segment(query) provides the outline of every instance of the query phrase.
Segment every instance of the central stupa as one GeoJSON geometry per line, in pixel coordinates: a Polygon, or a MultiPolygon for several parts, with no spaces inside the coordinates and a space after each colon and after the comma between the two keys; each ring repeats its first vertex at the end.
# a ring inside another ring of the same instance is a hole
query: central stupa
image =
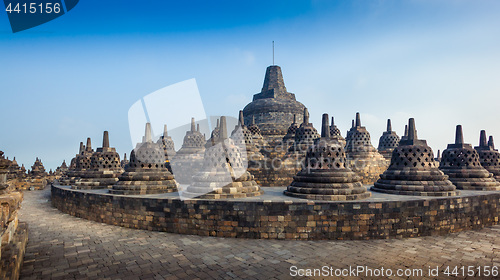
{"type": "Polygon", "coordinates": [[[256,124],[260,129],[262,135],[266,141],[281,140],[287,133],[288,128],[294,120],[294,114],[296,117],[296,122],[301,123],[303,120],[303,114],[305,106],[301,103],[296,101],[295,94],[287,92],[280,67],[276,65],[272,65],[267,68],[263,86],[261,92],[254,95],[253,101],[246,106],[243,110],[245,124],[250,124],[254,118],[256,124]]]}

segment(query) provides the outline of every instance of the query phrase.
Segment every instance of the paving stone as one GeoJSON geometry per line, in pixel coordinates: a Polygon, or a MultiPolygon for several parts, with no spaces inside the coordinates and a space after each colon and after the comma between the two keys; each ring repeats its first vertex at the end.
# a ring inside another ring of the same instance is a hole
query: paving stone
{"type": "MultiPolygon", "coordinates": [[[[21,279],[237,279],[290,279],[290,266],[294,265],[300,268],[320,268],[325,265],[335,268],[346,268],[357,265],[367,266],[371,268],[421,268],[427,271],[428,267],[445,266],[473,266],[500,265],[500,225],[473,231],[468,231],[441,236],[432,236],[419,238],[359,241],[304,241],[248,239],[207,237],[166,233],[132,229],[93,222],[64,214],[50,207],[50,188],[42,191],[26,192],[20,212],[20,220],[28,223],[30,229],[24,264],[21,273],[21,279]]],[[[421,279],[435,279],[425,274],[421,279]]],[[[443,274],[438,279],[448,279],[443,274]]],[[[389,279],[402,279],[399,277],[393,277],[389,279]]]]}

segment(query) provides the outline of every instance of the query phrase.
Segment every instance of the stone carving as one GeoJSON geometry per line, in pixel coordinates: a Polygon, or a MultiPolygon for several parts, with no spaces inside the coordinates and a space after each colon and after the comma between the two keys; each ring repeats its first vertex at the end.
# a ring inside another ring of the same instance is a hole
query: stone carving
{"type": "Polygon", "coordinates": [[[369,133],[364,126],[361,126],[360,114],[356,112],[356,119],[354,127],[350,131],[349,138],[346,142],[346,146],[345,150],[347,158],[348,167],[361,177],[362,182],[365,184],[371,184],[375,182],[381,173],[383,173],[388,167],[389,163],[377,150],[371,143],[371,138],[369,133]]]}
{"type": "Polygon", "coordinates": [[[72,160],[67,175],[59,179],[60,185],[74,185],[80,178],[90,167],[91,157],[95,151],[91,147],[91,139],[87,137],[86,145],[83,145],[83,142],[80,142],[79,152],[72,160]]]}
{"type": "Polygon", "coordinates": [[[124,170],[126,166],[129,162],[128,158],[127,160],[127,155],[128,154],[124,153],[124,156],[121,162],[121,166],[124,170]]]}
{"type": "Polygon", "coordinates": [[[28,238],[27,225],[19,221],[18,214],[23,198],[23,193],[16,191],[14,187],[7,182],[7,173],[12,162],[4,157],[4,153],[0,150],[0,239],[1,243],[0,250],[0,279],[19,279],[19,277],[28,238]]]}
{"type": "Polygon", "coordinates": [[[317,131],[314,127],[312,123],[309,122],[309,113],[307,108],[304,108],[304,116],[303,123],[296,129],[295,134],[295,141],[294,146],[290,147],[289,152],[293,153],[297,153],[301,155],[305,155],[309,147],[313,145],[314,143],[320,136],[317,131]]]}
{"type": "Polygon", "coordinates": [[[426,140],[419,140],[416,133],[414,118],[409,119],[407,140],[401,140],[399,145],[393,152],[389,168],[381,175],[379,179],[370,190],[393,194],[424,196],[453,196],[458,194],[454,185],[448,180],[448,176],[438,169],[438,165],[434,160],[434,155],[432,150],[427,144],[426,140]]]}
{"type": "Polygon", "coordinates": [[[252,132],[248,128],[244,123],[243,113],[240,109],[238,123],[235,127],[231,134],[231,138],[236,146],[238,146],[242,154],[242,161],[245,162],[249,160],[261,160],[265,157],[260,153],[259,148],[255,145],[252,132]],[[244,150],[247,153],[243,153],[244,150]]]}
{"type": "Polygon", "coordinates": [[[305,162],[305,167],[295,176],[293,181],[284,192],[286,195],[308,199],[329,200],[352,200],[370,197],[371,193],[366,189],[361,182],[361,178],[350,169],[346,167],[346,158],[342,143],[337,139],[332,139],[330,135],[330,128],[328,122],[328,114],[323,114],[321,138],[312,146],[307,151],[305,162]]]}
{"type": "Polygon", "coordinates": [[[400,141],[403,140],[407,140],[408,138],[408,125],[405,125],[404,134],[401,138],[400,141]]]}
{"type": "Polygon", "coordinates": [[[352,120],[351,127],[347,132],[345,139],[346,143],[344,147],[348,147],[346,146],[350,143],[351,139],[352,132],[353,132],[355,128],[355,124],[354,120],[352,120]]]}
{"type": "Polygon", "coordinates": [[[61,177],[66,175],[69,169],[64,159],[63,162],[61,165],[62,166],[57,167],[55,173],[56,177],[60,178],[61,177]]]}
{"type": "Polygon", "coordinates": [[[493,138],[491,136],[489,144],[486,141],[486,134],[485,130],[481,130],[480,135],[480,139],[479,146],[476,146],[475,149],[478,152],[481,165],[487,170],[494,175],[496,180],[500,180],[500,153],[496,150],[494,148],[493,138]]]}
{"type": "Polygon", "coordinates": [[[213,146],[218,140],[220,133],[220,127],[219,129],[220,124],[219,123],[219,119],[216,120],[216,125],[214,129],[212,131],[210,135],[210,137],[207,141],[205,145],[205,149],[206,148],[213,146]]]}
{"type": "Polygon", "coordinates": [[[46,171],[41,160],[37,157],[32,167],[31,168],[30,176],[33,178],[39,178],[43,177],[47,175],[46,171]]]}
{"type": "Polygon", "coordinates": [[[442,158],[439,167],[445,174],[449,176],[449,180],[459,189],[470,190],[500,190],[500,183],[495,180],[492,173],[491,173],[481,166],[479,155],[476,150],[474,150],[470,144],[464,144],[463,139],[462,126],[457,124],[456,129],[455,143],[448,145],[446,150],[443,151],[442,158]]]}
{"type": "MultiPolygon", "coordinates": [[[[109,145],[109,132],[104,130],[103,137],[102,147],[96,149],[96,152],[90,156],[90,163],[89,167],[85,169],[86,170],[79,175],[80,179],[76,179],[72,187],[76,189],[90,189],[109,188],[118,181],[118,176],[123,172],[119,155],[114,148],[109,145]]],[[[88,141],[87,147],[90,146],[90,141],[88,141]]]]}
{"type": "Polygon", "coordinates": [[[203,155],[205,151],[205,136],[199,132],[199,125],[196,129],[195,121],[192,117],[190,130],[186,132],[181,149],[176,154],[171,163],[172,169],[177,181],[183,184],[188,184],[192,182],[192,175],[197,173],[201,169],[203,161],[203,155]]]}
{"type": "Polygon", "coordinates": [[[392,131],[392,127],[390,118],[387,121],[387,131],[383,132],[383,135],[379,138],[379,142],[378,149],[379,153],[383,155],[385,158],[390,159],[392,155],[392,152],[399,144],[400,139],[396,132],[392,131]]]}
{"type": "Polygon", "coordinates": [[[441,153],[439,149],[438,148],[437,154],[435,160],[435,161],[439,163],[440,161],[441,163],[441,153]]]}
{"type": "Polygon", "coordinates": [[[45,169],[41,160],[37,157],[28,174],[27,179],[29,183],[26,187],[28,187],[33,190],[39,190],[44,189],[47,184],[47,178],[48,174],[45,169]]]}
{"type": "Polygon", "coordinates": [[[0,150],[0,195],[2,195],[10,192],[14,190],[13,189],[8,183],[7,185],[7,179],[8,169],[11,164],[9,160],[4,157],[4,152],[0,150]]]}
{"type": "Polygon", "coordinates": [[[151,124],[147,123],[143,142],[137,144],[130,154],[130,160],[126,167],[125,172],[119,176],[119,180],[112,187],[109,192],[113,194],[131,195],[164,193],[177,191],[177,184],[171,172],[166,168],[165,159],[165,153],[161,142],[154,143],[152,139],[151,124]]]}
{"type": "Polygon", "coordinates": [[[163,135],[159,138],[158,143],[161,144],[164,150],[165,155],[165,159],[168,161],[176,155],[175,147],[173,139],[168,135],[167,127],[166,123],[164,126],[164,130],[163,135]]]}
{"type": "Polygon", "coordinates": [[[296,116],[294,113],[293,122],[287,129],[287,133],[283,138],[283,142],[286,148],[289,149],[294,145],[295,141],[296,130],[299,128],[299,124],[296,121],[296,116]]]}
{"type": "Polygon", "coordinates": [[[296,100],[295,95],[287,91],[284,82],[280,66],[273,65],[268,67],[266,71],[264,82],[261,92],[253,96],[253,101],[246,106],[243,111],[246,124],[250,123],[254,118],[256,123],[259,127],[262,135],[267,142],[271,142],[275,140],[280,140],[286,135],[288,127],[293,120],[293,116],[296,115],[296,121],[301,122],[303,118],[304,105],[296,100]]]}
{"type": "Polygon", "coordinates": [[[247,197],[260,195],[263,193],[260,188],[254,180],[252,175],[246,169],[245,163],[242,159],[239,147],[235,145],[234,141],[228,137],[227,132],[226,119],[223,115],[220,119],[220,127],[219,136],[212,146],[205,150],[204,157],[203,169],[193,177],[193,183],[183,192],[183,196],[188,197],[195,197],[215,199],[224,198],[247,197]]]}
{"type": "Polygon", "coordinates": [[[332,115],[331,119],[330,132],[330,138],[332,138],[337,139],[345,148],[346,142],[346,140],[342,137],[340,129],[335,125],[334,121],[334,117],[332,115]]]}
{"type": "MultiPolygon", "coordinates": [[[[7,178],[9,180],[11,179],[22,178],[23,176],[21,172],[21,169],[18,164],[15,157],[14,157],[12,161],[10,161],[10,166],[9,164],[7,178]]],[[[8,161],[8,158],[7,159],[8,161]]]]}

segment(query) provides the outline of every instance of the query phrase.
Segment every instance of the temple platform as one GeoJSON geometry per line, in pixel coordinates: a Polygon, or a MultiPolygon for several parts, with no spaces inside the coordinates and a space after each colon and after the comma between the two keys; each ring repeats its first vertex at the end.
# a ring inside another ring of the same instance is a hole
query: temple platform
{"type": "Polygon", "coordinates": [[[113,195],[104,190],[75,190],[65,186],[52,185],[51,189],[52,205],[65,213],[90,220],[123,227],[175,233],[208,236],[247,238],[312,240],[329,239],[372,239],[401,238],[434,235],[443,235],[448,233],[481,228],[499,223],[500,209],[500,191],[471,191],[463,190],[460,195],[452,197],[440,197],[402,196],[373,192],[371,197],[362,200],[341,202],[335,201],[316,201],[290,197],[283,195],[284,187],[272,187],[264,188],[264,194],[256,197],[215,200],[199,199],[181,200],[177,193],[171,193],[144,195],[113,195]]]}

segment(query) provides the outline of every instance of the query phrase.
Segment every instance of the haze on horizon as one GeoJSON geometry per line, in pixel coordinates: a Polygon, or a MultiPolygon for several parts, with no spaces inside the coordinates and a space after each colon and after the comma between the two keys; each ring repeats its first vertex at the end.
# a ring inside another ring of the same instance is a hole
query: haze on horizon
{"type": "Polygon", "coordinates": [[[315,127],[320,130],[321,115],[326,112],[333,116],[344,137],[356,112],[360,112],[362,125],[368,127],[374,147],[385,128],[387,118],[391,118],[393,128],[401,136],[409,117],[415,117],[419,137],[426,140],[435,153],[454,141],[455,124],[463,124],[465,142],[477,145],[481,128],[498,139],[500,135],[500,91],[500,27],[500,1],[326,1],[178,1],[159,1],[137,2],[144,7],[126,5],[121,1],[82,1],[69,13],[51,22],[16,34],[12,34],[5,12],[0,12],[0,75],[2,99],[0,149],[11,159],[15,156],[19,164],[29,168],[37,157],[41,158],[47,170],[57,168],[65,158],[67,164],[78,151],[79,142],[91,136],[94,149],[101,145],[103,130],[109,130],[110,143],[122,156],[133,148],[128,128],[127,112],[133,103],[155,90],[192,78],[196,79],[207,116],[224,115],[235,116],[261,88],[266,67],[272,64],[271,42],[276,41],[276,64],[281,66],[287,90],[296,94],[297,100],[307,106],[315,127]]]}

